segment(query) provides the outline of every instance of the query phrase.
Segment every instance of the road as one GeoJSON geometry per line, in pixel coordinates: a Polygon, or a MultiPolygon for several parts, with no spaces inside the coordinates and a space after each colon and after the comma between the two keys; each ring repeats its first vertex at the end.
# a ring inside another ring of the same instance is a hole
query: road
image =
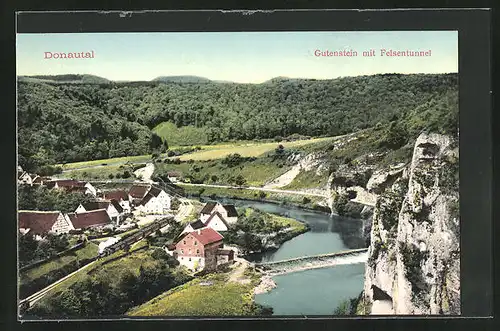
{"type": "Polygon", "coordinates": [[[281,193],[290,194],[294,194],[327,198],[326,194],[322,194],[302,191],[284,190],[270,188],[256,187],[251,186],[249,187],[245,187],[225,185],[205,184],[180,183],[176,183],[180,186],[185,185],[189,186],[210,187],[219,188],[238,189],[255,190],[269,192],[281,193]]]}

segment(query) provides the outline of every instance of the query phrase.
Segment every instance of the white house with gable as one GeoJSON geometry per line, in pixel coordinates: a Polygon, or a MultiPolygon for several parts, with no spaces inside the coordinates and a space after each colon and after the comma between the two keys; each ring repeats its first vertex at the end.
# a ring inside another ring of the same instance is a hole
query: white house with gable
{"type": "Polygon", "coordinates": [[[234,205],[228,205],[230,204],[223,205],[218,202],[207,202],[201,211],[200,218],[205,224],[212,214],[218,212],[226,222],[228,224],[233,224],[237,222],[238,216],[236,209],[234,205]]]}
{"type": "Polygon", "coordinates": [[[160,189],[152,186],[144,197],[138,204],[136,208],[137,211],[147,214],[163,214],[169,211],[171,207],[172,197],[164,191],[160,189]]]}

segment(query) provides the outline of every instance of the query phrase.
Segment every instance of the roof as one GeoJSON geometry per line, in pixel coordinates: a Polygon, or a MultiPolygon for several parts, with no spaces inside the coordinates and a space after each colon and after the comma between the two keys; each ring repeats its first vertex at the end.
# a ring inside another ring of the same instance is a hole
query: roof
{"type": "Polygon", "coordinates": [[[151,187],[151,188],[140,202],[139,205],[145,205],[153,198],[158,196],[162,191],[161,189],[155,187],[151,187]]]}
{"type": "Polygon", "coordinates": [[[214,212],[216,213],[211,214],[211,216],[206,220],[205,225],[208,225],[212,220],[216,216],[218,216],[221,221],[227,226],[225,227],[229,227],[228,223],[227,222],[224,218],[219,212],[214,212]]]}
{"type": "Polygon", "coordinates": [[[19,229],[23,228],[25,229],[30,228],[30,233],[37,234],[42,234],[47,233],[51,230],[53,225],[56,223],[57,219],[61,213],[58,211],[18,211],[18,223],[19,229]]]}
{"type": "Polygon", "coordinates": [[[87,211],[102,209],[107,209],[110,203],[109,201],[94,201],[90,202],[82,204],[82,205],[85,209],[87,211]]]}
{"type": "Polygon", "coordinates": [[[212,211],[215,206],[216,206],[217,202],[216,202],[210,201],[212,202],[207,202],[201,211],[201,214],[211,214],[212,211]]]}
{"type": "Polygon", "coordinates": [[[78,193],[78,192],[82,193],[86,193],[88,189],[86,187],[82,186],[67,186],[69,187],[64,186],[63,189],[67,192],[74,193],[78,193]]]}
{"type": "Polygon", "coordinates": [[[130,189],[128,194],[133,198],[137,199],[141,199],[145,197],[148,192],[150,187],[149,186],[141,185],[133,185],[130,189]]]}
{"type": "Polygon", "coordinates": [[[128,195],[126,191],[120,190],[114,190],[116,191],[111,191],[103,192],[103,195],[104,199],[111,200],[115,199],[116,200],[118,201],[123,200],[128,200],[128,195]]]}
{"type": "Polygon", "coordinates": [[[52,187],[54,187],[57,182],[58,187],[72,187],[77,186],[82,187],[86,185],[86,184],[87,183],[76,180],[70,179],[65,179],[61,180],[52,180],[47,183],[47,186],[52,187]]]}
{"type": "Polygon", "coordinates": [[[205,227],[205,225],[202,221],[198,219],[198,220],[195,221],[190,223],[189,225],[195,230],[200,229],[205,227]]]}
{"type": "Polygon", "coordinates": [[[182,175],[182,173],[178,171],[168,171],[167,174],[169,177],[181,177],[182,175]]]}
{"type": "Polygon", "coordinates": [[[154,196],[155,197],[157,197],[162,191],[162,190],[154,186],[152,186],[149,191],[148,194],[150,194],[154,196]]]}
{"type": "Polygon", "coordinates": [[[217,255],[229,255],[234,254],[234,251],[229,249],[220,249],[217,251],[217,255]]]}
{"type": "Polygon", "coordinates": [[[110,202],[114,207],[117,211],[118,213],[122,213],[123,212],[123,208],[122,207],[116,199],[111,199],[110,202]]]}
{"type": "Polygon", "coordinates": [[[81,213],[76,214],[71,212],[68,216],[73,225],[75,229],[80,229],[103,224],[112,223],[105,209],[97,209],[99,210],[88,211],[81,213]]]}
{"type": "Polygon", "coordinates": [[[179,238],[178,242],[184,238],[189,235],[191,235],[197,239],[202,245],[206,246],[206,245],[220,241],[223,239],[223,236],[218,232],[211,228],[204,228],[192,232],[186,233],[185,233],[179,238]]]}
{"type": "Polygon", "coordinates": [[[224,209],[227,211],[228,215],[228,217],[237,217],[238,215],[238,214],[234,205],[226,204],[228,205],[223,205],[224,209]]]}
{"type": "Polygon", "coordinates": [[[166,247],[169,251],[174,251],[175,249],[175,244],[167,244],[166,247]]]}

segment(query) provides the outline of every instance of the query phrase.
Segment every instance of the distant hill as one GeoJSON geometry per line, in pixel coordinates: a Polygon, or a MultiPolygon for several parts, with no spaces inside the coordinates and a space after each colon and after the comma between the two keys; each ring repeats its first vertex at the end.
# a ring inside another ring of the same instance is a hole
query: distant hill
{"type": "MultiPolygon", "coordinates": [[[[412,135],[426,129],[437,132],[456,127],[458,108],[458,74],[396,74],[349,77],[327,80],[277,78],[266,84],[223,84],[196,77],[200,82],[194,82],[193,76],[165,77],[166,81],[193,81],[189,84],[165,83],[158,81],[100,84],[71,84],[64,81],[75,77],[60,77],[56,78],[39,76],[31,79],[49,78],[50,83],[22,81],[18,85],[18,113],[19,161],[24,170],[33,171],[40,165],[146,154],[158,148],[166,136],[168,143],[193,142],[195,136],[203,136],[203,143],[223,142],[237,140],[272,139],[297,134],[315,137],[340,135],[376,126],[383,127],[402,118],[412,135]]],[[[78,76],[80,82],[86,80],[78,76]]]]}
{"type": "Polygon", "coordinates": [[[24,76],[20,76],[17,78],[21,81],[42,82],[69,83],[88,83],[95,84],[110,83],[111,81],[105,78],[93,75],[83,74],[65,74],[63,75],[44,75],[24,76]]]}
{"type": "Polygon", "coordinates": [[[206,83],[213,82],[209,79],[204,77],[185,75],[187,76],[160,76],[156,78],[155,78],[151,81],[160,82],[166,82],[187,83],[206,83]]]}

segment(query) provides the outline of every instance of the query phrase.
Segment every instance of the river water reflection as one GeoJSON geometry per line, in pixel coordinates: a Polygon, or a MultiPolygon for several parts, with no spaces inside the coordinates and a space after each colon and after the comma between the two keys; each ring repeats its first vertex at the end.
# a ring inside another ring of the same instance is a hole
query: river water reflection
{"type": "MultiPolygon", "coordinates": [[[[358,296],[362,290],[365,265],[361,263],[348,265],[340,265],[335,267],[310,270],[287,274],[273,277],[278,287],[267,293],[256,295],[255,302],[273,307],[275,315],[331,315],[337,306],[344,300],[358,296]]],[[[266,212],[287,216],[307,223],[311,227],[309,231],[286,242],[276,250],[254,255],[249,259],[258,262],[275,261],[303,256],[337,252],[345,250],[367,247],[363,236],[363,221],[332,216],[324,213],[305,210],[293,207],[261,202],[232,199],[224,199],[223,203],[231,203],[239,207],[250,207],[266,212]]]]}

